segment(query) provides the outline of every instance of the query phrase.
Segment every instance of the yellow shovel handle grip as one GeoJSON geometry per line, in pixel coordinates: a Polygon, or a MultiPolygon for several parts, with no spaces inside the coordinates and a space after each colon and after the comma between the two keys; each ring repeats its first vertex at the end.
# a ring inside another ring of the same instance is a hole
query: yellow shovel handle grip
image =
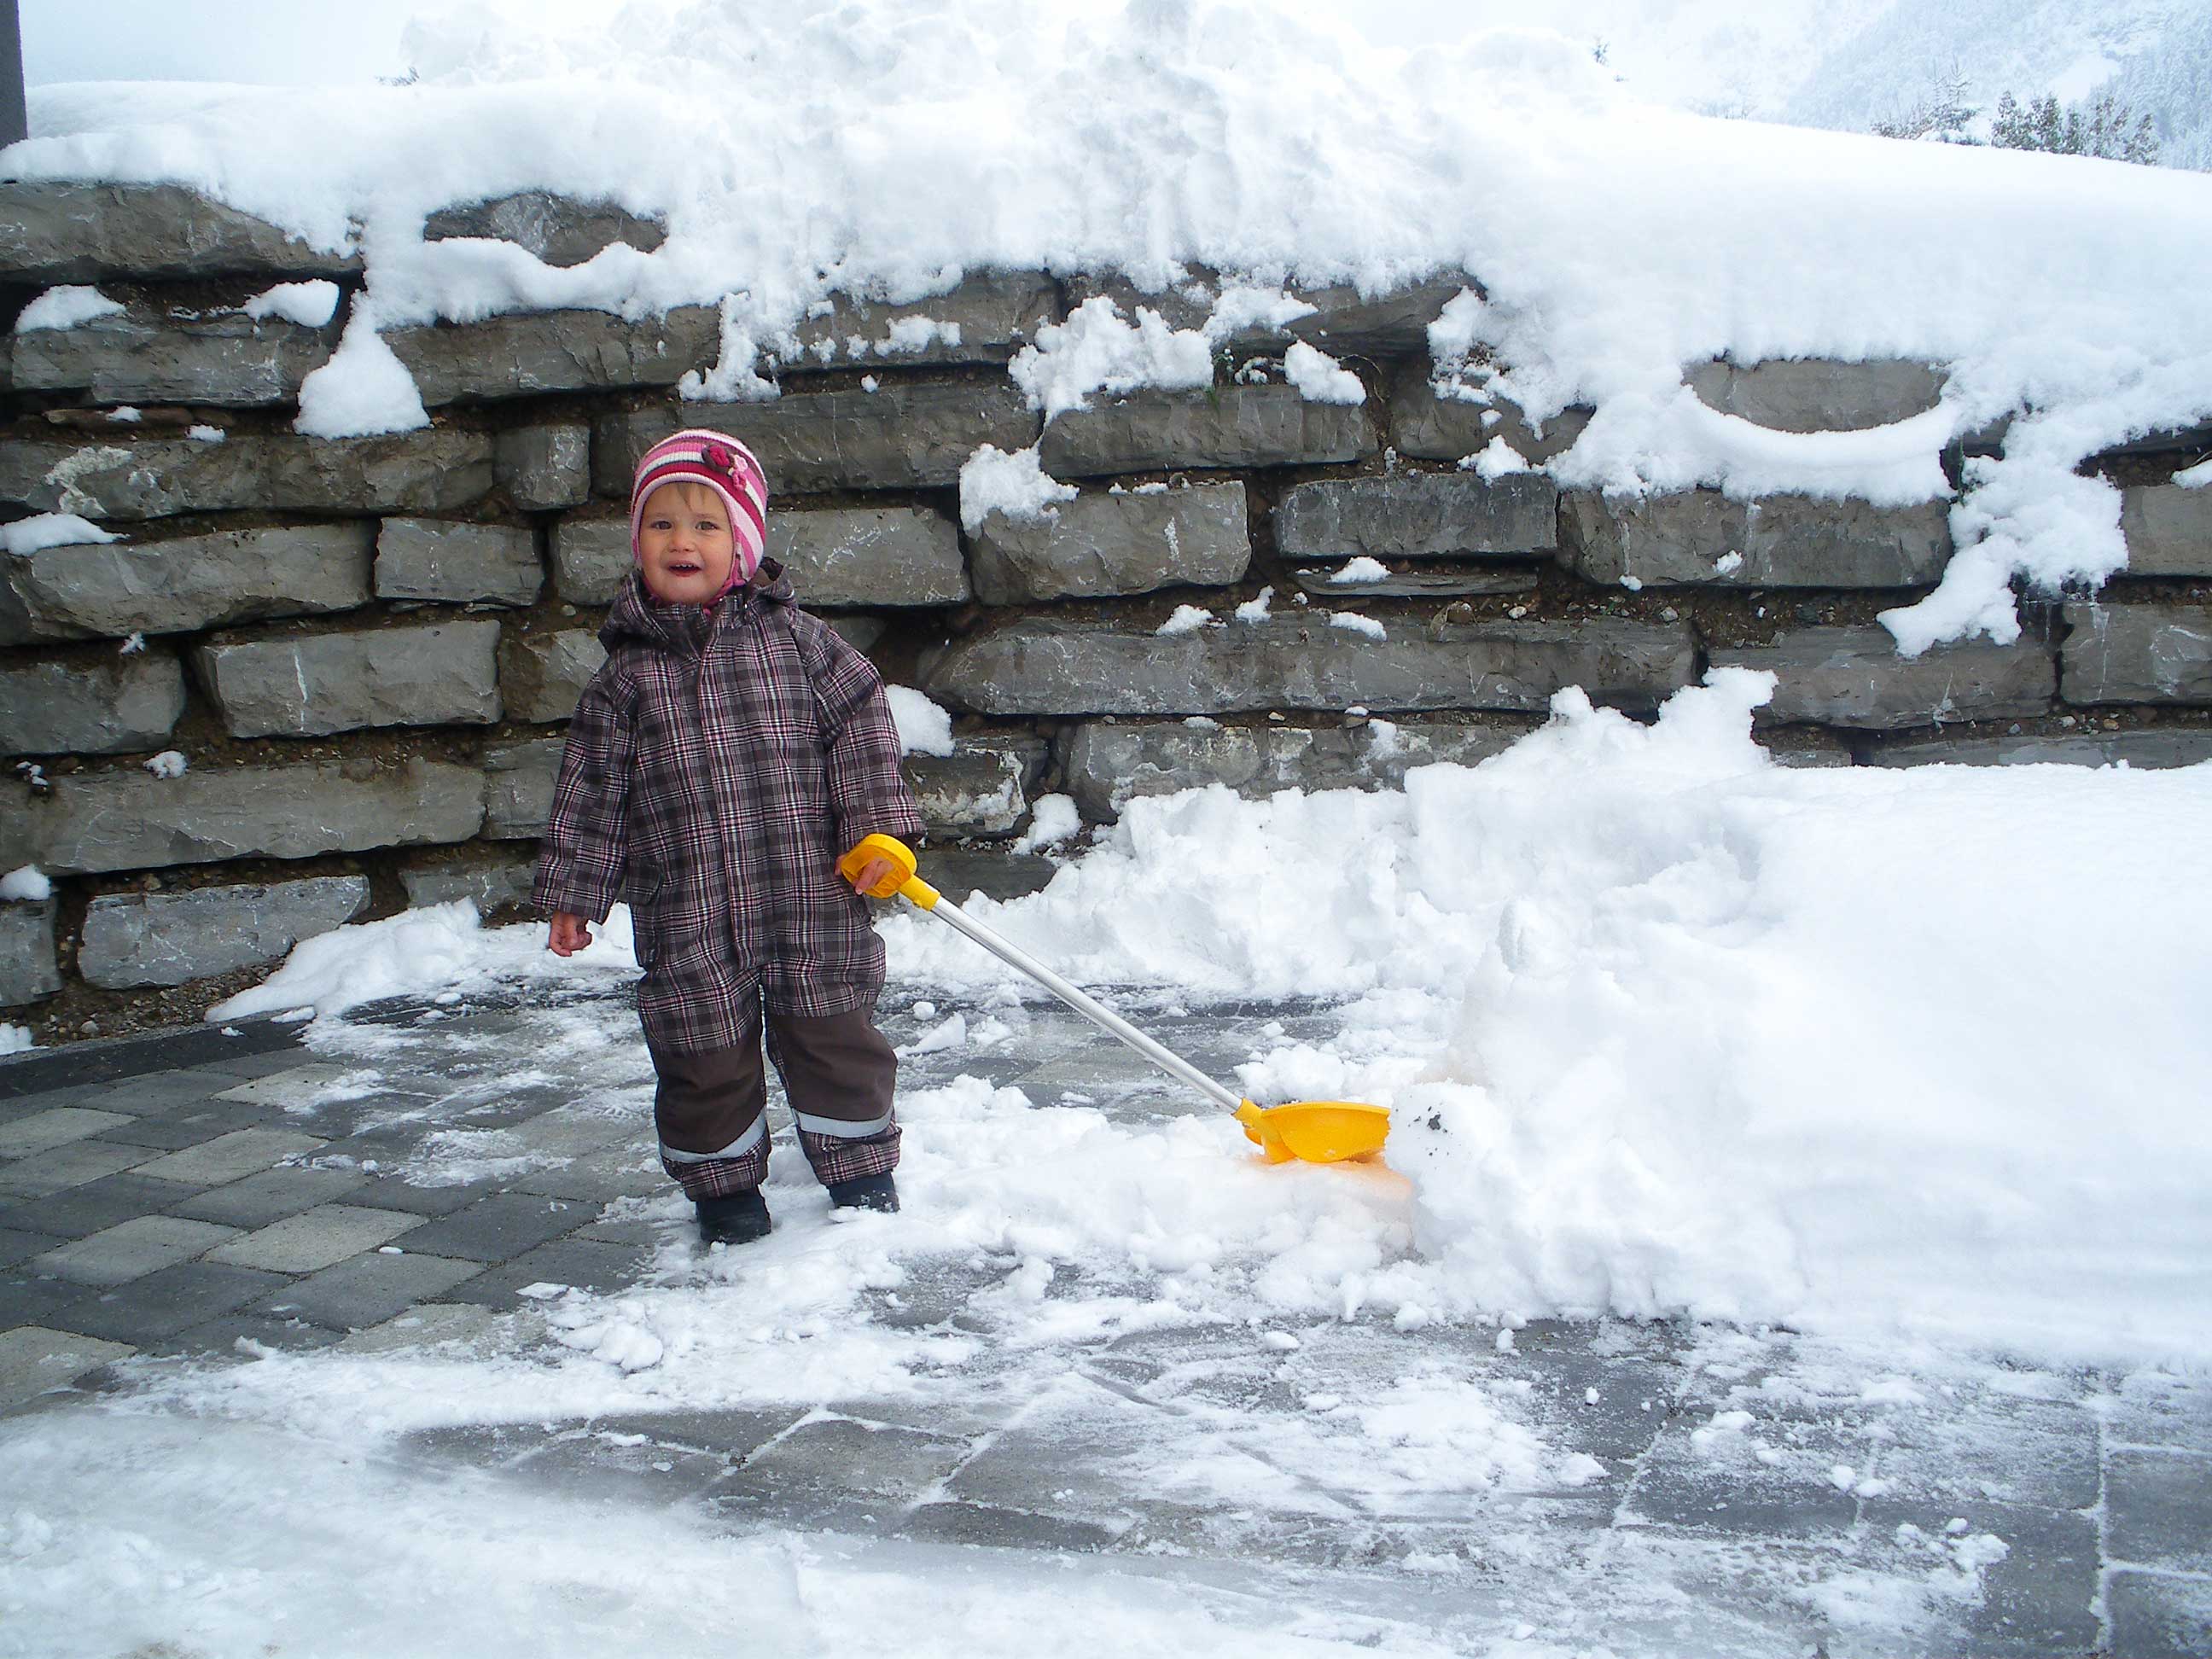
{"type": "Polygon", "coordinates": [[[838,860],[839,873],[850,882],[873,860],[880,858],[892,866],[892,872],[866,890],[866,896],[884,899],[901,895],[924,909],[934,908],[939,896],[938,890],[915,875],[917,862],[915,853],[894,836],[875,832],[864,837],[838,860]]]}

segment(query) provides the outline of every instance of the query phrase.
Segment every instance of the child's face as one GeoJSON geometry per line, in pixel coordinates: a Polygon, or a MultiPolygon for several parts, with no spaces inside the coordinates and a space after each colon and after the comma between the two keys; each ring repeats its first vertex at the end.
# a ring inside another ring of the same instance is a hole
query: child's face
{"type": "Polygon", "coordinates": [[[704,605],[721,593],[732,571],[736,553],[726,507],[714,492],[704,485],[679,483],[664,484],[647,497],[638,534],[642,576],[649,591],[664,602],[704,605]]]}

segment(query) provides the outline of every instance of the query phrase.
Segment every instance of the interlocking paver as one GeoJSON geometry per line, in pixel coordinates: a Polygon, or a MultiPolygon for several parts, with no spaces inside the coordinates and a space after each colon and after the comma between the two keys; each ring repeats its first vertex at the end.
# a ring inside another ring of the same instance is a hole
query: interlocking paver
{"type": "Polygon", "coordinates": [[[422,1303],[380,1324],[349,1334],[337,1345],[344,1352],[370,1353],[419,1348],[449,1342],[472,1343],[500,1327],[499,1315],[492,1309],[477,1304],[422,1303]]]}
{"type": "Polygon", "coordinates": [[[33,1272],[27,1263],[0,1274],[0,1329],[20,1326],[46,1325],[62,1310],[75,1304],[85,1293],[85,1285],[48,1273],[33,1272]]]}
{"type": "Polygon", "coordinates": [[[9,1199],[41,1197],[108,1176],[143,1164],[160,1155],[156,1149],[95,1138],[70,1141],[49,1151],[0,1165],[0,1197],[9,1199]]]}
{"type": "Polygon", "coordinates": [[[122,1127],[101,1132],[99,1139],[162,1151],[178,1151],[200,1145],[228,1133],[260,1125],[269,1117],[267,1109],[209,1102],[190,1103],[164,1114],[132,1117],[122,1127]]]}
{"type": "Polygon", "coordinates": [[[325,1143],[319,1138],[283,1129],[258,1127],[240,1130],[141,1166],[138,1172],[153,1178],[204,1186],[218,1185],[258,1173],[289,1159],[299,1158],[319,1150],[325,1143]]]}
{"type": "Polygon", "coordinates": [[[164,1268],[105,1291],[90,1292],[52,1316],[54,1325],[87,1335],[143,1345],[228,1314],[248,1302],[281,1290],[286,1282],[279,1274],[198,1260],[164,1268]]]}
{"type": "Polygon", "coordinates": [[[192,1186],[147,1177],[141,1168],[73,1186],[43,1197],[9,1205],[0,1215],[8,1226],[70,1238],[81,1238],[134,1217],[161,1212],[195,1191],[192,1186]]]}
{"type": "Polygon", "coordinates": [[[210,1261],[275,1272],[307,1274],[330,1267],[362,1251],[380,1247],[423,1224],[422,1218],[402,1212],[334,1203],[296,1213],[210,1251],[210,1261]]]}
{"type": "Polygon", "coordinates": [[[2124,1571],[2112,1573],[2106,1595],[2112,1637],[2107,1651],[2116,1659],[2171,1659],[2212,1653],[2212,1578],[2176,1578],[2158,1574],[2124,1571]]]}
{"type": "Polygon", "coordinates": [[[647,1136],[637,1144],[610,1146],[549,1169],[533,1171],[514,1179],[511,1189],[553,1196],[604,1201],[617,1196],[641,1196],[668,1189],[670,1183],[647,1136]]]}
{"type": "Polygon", "coordinates": [[[383,1323],[417,1302],[442,1298],[457,1285],[481,1271],[483,1263],[407,1252],[388,1255],[378,1251],[362,1255],[307,1277],[251,1305],[249,1312],[301,1319],[340,1332],[383,1323]]]}
{"type": "Polygon", "coordinates": [[[155,1072],[100,1086],[96,1097],[89,1103],[108,1109],[155,1116],[206,1100],[225,1088],[237,1086],[234,1074],[197,1068],[155,1072]]]}
{"type": "Polygon", "coordinates": [[[114,1285],[202,1255],[211,1249],[237,1237],[237,1230],[172,1216],[141,1216],[73,1242],[32,1260],[31,1267],[83,1284],[114,1285]]]}
{"type": "Polygon", "coordinates": [[[0,1269],[9,1268],[60,1245],[64,1241],[51,1235],[0,1226],[0,1269]]]}
{"type": "Polygon", "coordinates": [[[651,1252],[629,1244],[562,1237],[528,1251],[509,1262],[488,1270],[454,1291],[455,1299],[504,1309],[526,1299],[520,1292],[533,1285],[558,1285],[610,1293],[635,1279],[651,1252]]]}
{"type": "Polygon", "coordinates": [[[75,1106],[63,1106],[0,1119],[0,1158],[23,1158],[129,1122],[127,1115],[75,1106]]]}
{"type": "Polygon", "coordinates": [[[203,1324],[190,1327],[170,1337],[151,1339],[143,1346],[146,1352],[160,1355],[217,1356],[234,1357],[249,1356],[261,1348],[288,1352],[313,1350],[334,1345],[342,1333],[296,1318],[274,1317],[247,1310],[229,1313],[203,1324]]]}
{"type": "Polygon", "coordinates": [[[599,1212],[599,1206],[529,1194],[500,1193],[427,1225],[410,1238],[408,1248],[434,1255],[469,1258],[481,1261],[501,1261],[593,1221],[599,1212]]]}
{"type": "Polygon", "coordinates": [[[13,1408],[52,1389],[65,1386],[88,1371],[130,1356],[135,1351],[131,1346],[34,1326],[27,1326],[0,1333],[0,1411],[13,1408]]]}
{"type": "Polygon", "coordinates": [[[399,1210],[433,1218],[449,1216],[502,1190],[489,1181],[441,1185],[416,1185],[392,1172],[373,1171],[364,1177],[371,1182],[360,1197],[360,1201],[375,1207],[399,1210]]]}
{"type": "Polygon", "coordinates": [[[285,1217],[340,1199],[368,1185],[370,1178],[353,1171],[284,1164],[222,1186],[206,1189],[174,1206],[173,1213],[249,1230],[263,1228],[285,1217]]]}
{"type": "Polygon", "coordinates": [[[2185,1450],[2121,1450],[2112,1451],[2106,1462],[2106,1547],[2114,1562],[2168,1571],[2212,1577],[2212,1528],[2203,1524],[2207,1493],[2212,1493],[2212,1459],[2185,1450]]]}
{"type": "Polygon", "coordinates": [[[309,1105],[324,1089],[354,1073],[359,1068],[325,1063],[295,1064],[233,1085],[214,1097],[227,1102],[274,1105],[281,1108],[299,1109],[309,1105]]]}

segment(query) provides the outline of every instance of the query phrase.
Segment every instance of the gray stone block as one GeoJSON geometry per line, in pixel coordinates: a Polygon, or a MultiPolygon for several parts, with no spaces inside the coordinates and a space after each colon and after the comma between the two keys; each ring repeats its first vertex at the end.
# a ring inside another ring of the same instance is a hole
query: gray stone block
{"type": "Polygon", "coordinates": [[[435,428],[416,433],[329,441],[279,433],[234,434],[220,445],[183,439],[102,437],[98,442],[39,441],[0,446],[0,499],[25,504],[36,511],[70,513],[94,519],[142,520],[182,514],[233,510],[353,514],[449,512],[470,506],[492,488],[492,439],[484,433],[435,428]]]}
{"type": "Polygon", "coordinates": [[[131,1355],[137,1350],[131,1345],[94,1339],[39,1325],[26,1324],[0,1332],[0,1411],[13,1409],[51,1390],[68,1387],[76,1377],[131,1355]]]}
{"type": "Polygon", "coordinates": [[[34,635],[52,639],[193,631],[231,623],[343,611],[368,603],[375,524],[363,521],[242,530],[166,538],[56,546],[7,561],[7,579],[34,635]]]}
{"type": "Polygon", "coordinates": [[[231,273],[288,276],[336,276],[360,271],[360,255],[316,249],[264,222],[179,186],[15,182],[0,184],[0,275],[15,283],[71,283],[118,275],[144,278],[187,278],[231,273]]]}
{"type": "MultiPolygon", "coordinates": [[[[1429,325],[1462,289],[1478,287],[1470,277],[1451,274],[1370,297],[1348,284],[1289,288],[1287,292],[1316,309],[1279,329],[1250,328],[1230,336],[1224,343],[1234,353],[1279,351],[1291,340],[1303,339],[1332,353],[1389,357],[1427,354],[1429,325]]],[[[1222,284],[1217,273],[1200,271],[1190,281],[1151,293],[1122,277],[1073,276],[1066,284],[1071,308],[1097,295],[1108,297],[1130,319],[1140,306],[1157,313],[1176,329],[1201,329],[1215,310],[1222,284]]]]}
{"type": "Polygon", "coordinates": [[[1379,448],[1374,422],[1365,407],[1310,403],[1288,385],[1222,386],[1206,392],[1143,392],[1061,415],[1043,430],[1041,459],[1044,470],[1056,478],[1077,478],[1117,472],[1185,468],[1239,468],[1350,462],[1374,454],[1379,448]]]}
{"type": "Polygon", "coordinates": [[[1048,749],[1041,738],[962,739],[951,756],[908,755],[901,765],[917,798],[928,832],[934,837],[1012,837],[1029,811],[1030,793],[1048,757],[1048,749]]]}
{"type": "Polygon", "coordinates": [[[85,1335],[141,1345],[167,1337],[229,1313],[247,1302],[280,1288],[284,1281],[276,1274],[204,1261],[187,1261],[163,1268],[82,1299],[52,1316],[57,1322],[85,1335]]]}
{"type": "Polygon", "coordinates": [[[234,736],[307,736],[375,726],[495,722],[502,716],[495,670],[500,628],[496,621],[483,619],[293,638],[210,643],[195,651],[196,671],[234,736]]]}
{"type": "Polygon", "coordinates": [[[531,512],[553,510],[580,505],[590,497],[589,426],[582,422],[540,423],[503,430],[495,440],[494,470],[495,482],[516,507],[531,512]]]}
{"type": "Polygon", "coordinates": [[[318,1152],[327,1144],[324,1139],[281,1128],[257,1127],[236,1131],[139,1166],[135,1174],[146,1178],[201,1187],[218,1186],[259,1174],[277,1165],[318,1152]]]}
{"type": "Polygon", "coordinates": [[[1767,648],[1716,647],[1711,654],[1714,666],[1735,665],[1774,672],[1779,681],[1772,701],[1756,714],[1760,721],[1807,721],[1822,725],[1879,731],[1962,721],[2034,717],[2047,713],[2057,690],[2056,664],[2049,649],[2028,637],[2008,646],[1977,642],[1936,647],[1915,659],[1901,656],[1886,629],[1870,628],[1811,628],[1789,634],[1767,648]]]}
{"type": "Polygon", "coordinates": [[[1233,483],[1191,486],[1155,492],[1093,492],[1056,504],[1048,518],[1019,520],[993,513],[971,538],[976,595],[989,603],[1010,604],[1044,599],[1137,593],[1176,585],[1228,585],[1243,578],[1251,557],[1244,486],[1233,483]]]}
{"type": "Polygon", "coordinates": [[[58,1106],[0,1121],[0,1158],[27,1158],[117,1127],[126,1127],[131,1121],[128,1115],[73,1106],[58,1106]]]}
{"type": "Polygon", "coordinates": [[[374,1252],[358,1255],[301,1279],[251,1304],[252,1310],[276,1318],[299,1319],[333,1330],[356,1329],[382,1323],[415,1304],[439,1299],[483,1269],[481,1261],[454,1260],[404,1251],[396,1255],[374,1252]]]}
{"type": "Polygon", "coordinates": [[[80,390],[92,401],[106,404],[177,404],[241,407],[295,402],[302,380],[330,359],[338,338],[338,326],[312,328],[273,317],[257,320],[238,311],[173,314],[162,308],[134,303],[126,309],[66,329],[40,329],[13,337],[10,370],[18,390],[80,390]]]}
{"type": "Polygon", "coordinates": [[[365,1185],[367,1178],[353,1171],[282,1165],[204,1192],[174,1207],[174,1213],[248,1231],[263,1228],[288,1216],[336,1200],[365,1185]]]}
{"type": "Polygon", "coordinates": [[[782,366],[788,371],[851,367],[901,368],[941,365],[1005,363],[1044,325],[1061,316],[1058,285],[1044,272],[989,272],[967,277],[949,293],[907,302],[891,303],[836,295],[828,314],[803,322],[797,331],[800,350],[782,366]]]}
{"type": "Polygon", "coordinates": [[[594,630],[576,629],[548,635],[508,635],[501,642],[500,655],[500,688],[507,719],[533,723],[568,720],[585,687],[605,660],[605,652],[594,630]]]}
{"type": "Polygon", "coordinates": [[[1696,652],[1688,629],[1601,618],[1589,623],[1449,625],[1401,629],[1380,641],[1294,615],[1168,636],[1055,619],[1028,619],[962,640],[939,655],[924,677],[932,696],[960,708],[988,714],[1212,714],[1280,708],[1489,709],[1537,711],[1563,686],[1579,684],[1600,702],[1646,709],[1692,679],[1696,652]]]}
{"type": "Polygon", "coordinates": [[[2142,703],[2212,705],[2212,609],[2202,605],[2115,605],[2071,602],[2063,610],[2069,630],[2062,647],[2063,695],[2069,704],[2142,703]]]}
{"type": "Polygon", "coordinates": [[[2106,1546],[2112,1558],[2132,1565],[2212,1578],[2212,1532],[2204,1526],[2206,1494],[2212,1490],[2212,1457],[2162,1449],[2112,1449],[2106,1461],[2106,1546]]]}
{"type": "Polygon", "coordinates": [[[409,1236],[408,1250],[478,1261],[504,1261],[595,1220],[601,1206],[520,1192],[497,1194],[428,1224],[409,1236]]]}
{"type": "Polygon", "coordinates": [[[503,197],[440,209],[427,217],[423,233],[425,240],[471,238],[505,240],[522,247],[548,265],[566,268],[587,262],[606,248],[620,242],[645,253],[656,250],[666,239],[665,227],[656,218],[643,218],[611,202],[587,202],[540,191],[524,191],[503,197]]]}
{"type": "Polygon", "coordinates": [[[977,892],[1000,902],[1040,890],[1048,884],[1058,867],[1050,859],[1034,854],[1014,854],[988,845],[972,848],[930,848],[926,866],[927,879],[957,902],[977,892]]]}
{"type": "MultiPolygon", "coordinates": [[[[580,514],[568,516],[555,523],[550,538],[555,590],[561,599],[574,605],[604,606],[611,604],[635,565],[627,516],[580,514]]],[[[769,522],[774,525],[780,515],[772,511],[769,522]]]]}
{"type": "Polygon", "coordinates": [[[16,1007],[54,995],[62,988],[56,948],[56,903],[52,899],[37,902],[0,902],[0,1007],[16,1007]]]}
{"type": "Polygon", "coordinates": [[[535,858],[528,856],[494,863],[467,866],[445,866],[402,872],[401,878],[410,908],[417,908],[469,898],[483,914],[527,904],[534,880],[535,858]]]}
{"type": "Polygon", "coordinates": [[[1473,473],[1457,472],[1323,481],[1301,485],[1288,492],[1274,512],[1278,551],[1289,559],[1449,557],[1480,555],[1550,553],[1558,544],[1559,490],[1548,479],[1535,474],[1512,474],[1489,482],[1473,473]]]}
{"type": "Polygon", "coordinates": [[[159,1156],[164,1149],[107,1139],[103,1137],[71,1141],[46,1152],[13,1160],[0,1168],[0,1193],[11,1200],[42,1198],[122,1172],[159,1156]]]}
{"type": "Polygon", "coordinates": [[[1274,725],[1255,727],[1085,722],[1071,728],[1059,743],[1067,787],[1087,818],[1101,822],[1116,817],[1128,799],[1220,783],[1248,799],[1263,799],[1279,789],[1395,789],[1413,767],[1441,763],[1470,765],[1506,749],[1534,727],[1533,721],[1466,725],[1408,721],[1327,726],[1274,725]]]}
{"type": "Polygon", "coordinates": [[[1010,453],[1036,443],[1040,419],[1009,386],[964,384],[885,386],[873,394],[860,391],[790,394],[760,404],[665,405],[598,416],[593,427],[592,474],[595,494],[627,500],[635,465],[647,449],[672,433],[707,418],[750,447],[766,472],[772,492],[778,495],[843,489],[933,488],[952,484],[975,449],[987,443],[1010,453]]]}
{"type": "Polygon", "coordinates": [[[2166,483],[2154,486],[2130,486],[2123,492],[2122,528],[2128,550],[2127,574],[2148,576],[2212,576],[2212,487],[2187,488],[2166,483]]]}
{"type": "Polygon", "coordinates": [[[1589,424],[1593,410],[1572,407],[1540,423],[1532,422],[1517,405],[1500,397],[1485,404],[1439,395],[1425,369],[1403,372],[1394,384],[1389,404],[1392,446],[1401,457],[1455,461],[1477,453],[1501,437],[1529,464],[1542,465],[1571,449],[1589,424]]]}
{"type": "Polygon", "coordinates": [[[192,1195],[193,1187],[170,1181],[145,1178],[133,1170],[98,1178],[10,1206],[8,1217],[10,1226],[67,1239],[81,1238],[139,1216],[158,1212],[192,1195]]]}
{"type": "Polygon", "coordinates": [[[57,779],[51,796],[36,801],[0,799],[0,868],[35,862],[50,872],[69,874],[159,867],[252,857],[305,858],[331,852],[464,841],[473,836],[483,820],[483,778],[475,769],[414,758],[393,768],[359,762],[191,770],[176,780],[156,779],[141,771],[76,774],[57,779]]]}
{"type": "Polygon", "coordinates": [[[483,837],[495,840],[534,839],[542,833],[551,807],[555,782],[566,740],[557,737],[494,748],[485,753],[486,782],[483,837]]]}
{"type": "Polygon", "coordinates": [[[2171,1656],[2212,1652],[2212,1581],[2203,1577],[2178,1578],[2160,1572],[2119,1570],[2111,1572],[2105,1585],[2111,1632],[2108,1651],[2118,1659],[2167,1659],[2171,1656]]]}
{"type": "Polygon", "coordinates": [[[1334,600],[1390,598],[1446,599],[1534,592],[1540,586],[1543,566],[1531,561],[1485,567],[1460,563],[1447,567],[1392,572],[1381,578],[1347,582],[1339,580],[1340,567],[1303,568],[1291,571],[1292,580],[1302,592],[1334,600]]]}
{"type": "Polygon", "coordinates": [[[531,528],[476,524],[453,520],[393,517],[384,520],[377,537],[374,576],[378,598],[526,606],[535,601],[544,580],[535,533],[531,528]]]}
{"type": "Polygon", "coordinates": [[[1782,495],[1747,502],[1731,500],[1716,490],[1699,490],[1633,499],[1575,490],[1562,496],[1563,562],[1594,583],[1843,588],[1917,586],[1939,580],[1952,553],[1947,504],[1939,501],[1906,507],[1878,507],[1863,502],[1782,495]]]}
{"type": "Polygon", "coordinates": [[[82,1238],[33,1259],[30,1265],[36,1270],[82,1284],[113,1286],[191,1259],[237,1236],[234,1229],[171,1216],[141,1216],[82,1238]]]}
{"type": "Polygon", "coordinates": [[[767,555],[785,565],[802,604],[809,606],[957,605],[971,597],[955,524],[939,514],[919,508],[893,507],[771,512],[768,526],[767,555]]]}
{"type": "Polygon", "coordinates": [[[2149,730],[2122,732],[2086,732],[2057,735],[2025,733],[1979,738],[1952,738],[1884,744],[1870,750],[1865,758],[1868,764],[1889,767],[1936,764],[1984,766],[2058,764],[2094,767],[2124,765],[2140,769],[2165,769],[2190,766],[2212,758],[2212,730],[2149,730]]]}
{"type": "Polygon", "coordinates": [[[425,406],[568,392],[672,386],[687,373],[711,367],[720,349],[720,314],[713,307],[686,307],[635,321],[594,309],[508,313],[467,324],[441,324],[390,330],[383,337],[414,377],[425,406]]]}
{"type": "Polygon", "coordinates": [[[293,882],[100,896],[88,908],[78,956],[78,971],[88,982],[107,988],[176,984],[281,960],[297,943],[349,922],[368,907],[371,895],[367,877],[319,877],[293,882]]]}
{"type": "Polygon", "coordinates": [[[185,693],[181,665],[172,653],[161,650],[98,662],[52,661],[0,666],[0,751],[12,755],[134,753],[160,748],[185,710],[185,693]]]}
{"type": "Polygon", "coordinates": [[[1686,381],[1706,406],[1766,428],[1794,433],[1865,429],[1899,422],[1931,410],[1939,403],[1947,375],[1935,366],[1916,361],[1889,359],[1854,362],[1827,359],[1769,359],[1746,365],[1719,359],[1695,366],[1686,376],[1686,381]]]}
{"type": "Polygon", "coordinates": [[[292,1215],[225,1243],[210,1253],[209,1261],[273,1273],[305,1273],[319,1271],[364,1251],[375,1249],[422,1225],[424,1218],[414,1214],[341,1203],[328,1203],[292,1215]]]}

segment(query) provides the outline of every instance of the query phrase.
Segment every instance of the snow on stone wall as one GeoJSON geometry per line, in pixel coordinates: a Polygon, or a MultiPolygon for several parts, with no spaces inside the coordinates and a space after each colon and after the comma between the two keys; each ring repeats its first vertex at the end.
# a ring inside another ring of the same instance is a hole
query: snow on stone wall
{"type": "MultiPolygon", "coordinates": [[[[2002,425],[1929,447],[1942,471],[1883,495],[1883,454],[1851,452],[1855,491],[1743,489],[1763,450],[1854,433],[1882,445],[1943,405],[1945,368],[1899,359],[1686,362],[1682,380],[1739,451],[1732,486],[1616,495],[1542,471],[1589,428],[1578,406],[1536,422],[1501,395],[1471,400],[1435,361],[1482,271],[1365,295],[1350,286],[1259,290],[1207,277],[1148,295],[1124,278],[981,270],[903,305],[841,295],[808,320],[769,399],[696,404],[730,343],[713,307],[637,315],[555,307],[385,329],[382,362],[420,395],[413,429],[331,439],[297,430],[303,388],[371,313],[359,264],[173,186],[0,184],[0,289],[14,313],[50,288],[81,288],[66,323],[6,337],[7,434],[0,447],[0,753],[31,766],[0,785],[0,872],[34,865],[59,881],[39,902],[0,903],[0,1006],[37,1003],[79,981],[128,988],[255,965],[352,915],[467,895],[488,908],[520,899],[568,712],[601,657],[593,630],[629,563],[622,503],[635,456],[678,424],[720,423],[761,454],[775,495],[771,544],[802,592],[884,667],[957,714],[954,753],[908,757],[937,841],[972,853],[959,876],[1000,894],[1040,884],[1052,866],[1012,848],[1048,792],[1103,821],[1131,797],[1219,781],[1241,791],[1394,786],[1412,766],[1492,755],[1536,725],[1562,686],[1639,714],[1718,664],[1772,669],[1780,678],[1762,735],[1790,763],[2186,763],[2212,756],[2212,489],[2190,487],[2212,434],[2170,432],[2100,456],[2090,469],[2118,494],[2130,569],[2093,598],[2027,599],[2021,633],[1902,654],[1877,619],[1936,591],[1954,556],[1948,494],[1966,468],[2005,453],[2002,425]],[[985,447],[1025,460],[1038,486],[962,507],[962,469],[985,447]],[[337,310],[259,302],[280,283],[335,284],[337,310]]],[[[650,220],[542,194],[454,209],[442,234],[515,241],[562,268],[660,234],[650,220]]]]}

